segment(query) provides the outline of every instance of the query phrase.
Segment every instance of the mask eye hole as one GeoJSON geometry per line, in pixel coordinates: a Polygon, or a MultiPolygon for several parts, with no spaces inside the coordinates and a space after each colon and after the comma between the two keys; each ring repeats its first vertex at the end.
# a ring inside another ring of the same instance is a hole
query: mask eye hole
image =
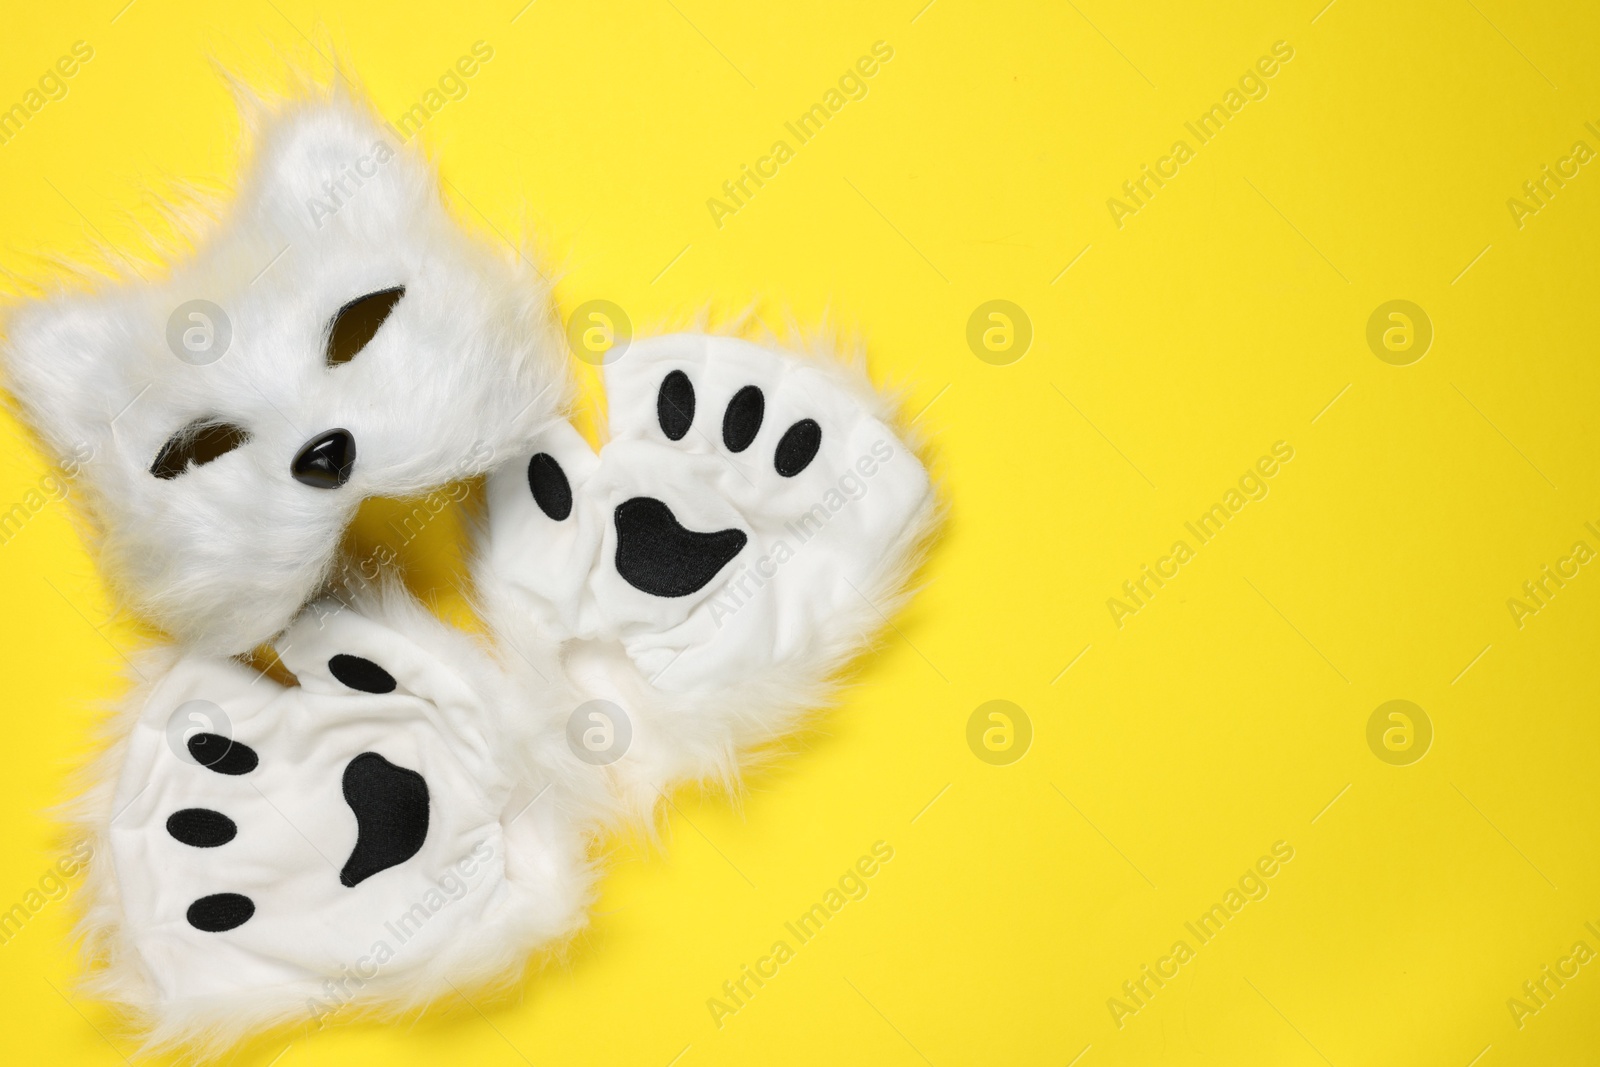
{"type": "Polygon", "coordinates": [[[209,417],[195,420],[178,431],[162,446],[149,471],[156,477],[165,480],[176,479],[190,468],[205,465],[248,442],[250,435],[246,430],[234,424],[218,421],[209,417]]]}
{"type": "Polygon", "coordinates": [[[332,367],[343,365],[360,353],[376,334],[406,291],[404,285],[373,292],[348,302],[336,312],[329,325],[325,357],[326,365],[332,367]]]}

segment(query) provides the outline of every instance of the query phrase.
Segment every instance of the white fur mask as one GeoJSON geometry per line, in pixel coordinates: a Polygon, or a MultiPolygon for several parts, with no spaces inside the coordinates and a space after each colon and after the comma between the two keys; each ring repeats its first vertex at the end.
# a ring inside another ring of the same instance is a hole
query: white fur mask
{"type": "Polygon", "coordinates": [[[16,312],[0,352],[24,416],[67,469],[80,468],[111,584],[131,606],[193,648],[226,654],[251,649],[280,631],[327,577],[343,532],[363,497],[411,495],[477,473],[524,448],[564,401],[562,363],[542,280],[513,257],[488,251],[458,230],[440,200],[436,179],[426,161],[353,103],[303,103],[269,120],[255,139],[254,159],[231,211],[190,260],[159,280],[132,279],[88,295],[63,295],[16,312]]]}

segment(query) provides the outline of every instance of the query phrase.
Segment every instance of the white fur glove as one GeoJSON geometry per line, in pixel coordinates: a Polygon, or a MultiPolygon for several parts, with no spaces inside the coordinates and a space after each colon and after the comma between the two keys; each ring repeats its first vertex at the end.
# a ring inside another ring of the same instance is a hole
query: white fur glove
{"type": "MultiPolygon", "coordinates": [[[[352,1009],[380,1012],[418,1005],[450,990],[502,983],[519,975],[532,950],[562,940],[581,927],[592,881],[585,853],[596,804],[584,796],[586,767],[571,757],[555,717],[520,714],[501,670],[464,635],[437,621],[399,592],[352,609],[332,600],[314,604],[282,637],[278,650],[300,684],[287,688],[234,661],[186,655],[135,702],[118,779],[101,797],[95,833],[115,875],[99,862],[91,886],[90,934],[106,948],[109,964],[94,976],[99,992],[131,1009],[150,1027],[150,1045],[222,1046],[256,1029],[352,1009]]],[[[550,707],[572,705],[557,687],[537,694],[550,707]]]]}
{"type": "Polygon", "coordinates": [[[557,424],[538,439],[531,454],[490,474],[489,517],[477,564],[477,585],[501,640],[517,646],[557,644],[574,687],[593,701],[573,724],[573,735],[607,743],[593,758],[609,765],[626,804],[641,814],[651,808],[661,790],[689,779],[735,777],[738,755],[792,728],[798,716],[826,701],[829,681],[896,609],[935,511],[927,471],[889,423],[887,404],[861,372],[827,356],[805,358],[734,338],[681,334],[637,342],[606,368],[610,437],[597,455],[570,425],[557,424]]]}

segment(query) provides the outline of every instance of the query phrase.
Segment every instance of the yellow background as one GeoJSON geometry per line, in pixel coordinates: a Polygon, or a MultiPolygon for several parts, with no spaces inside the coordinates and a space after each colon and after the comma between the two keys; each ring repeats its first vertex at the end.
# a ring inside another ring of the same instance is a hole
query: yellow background
{"type": "MultiPolygon", "coordinates": [[[[1600,1048],[1600,964],[1590,964],[1519,1030],[1505,1002],[1600,923],[1596,702],[1600,567],[1592,562],[1519,630],[1505,602],[1600,523],[1595,322],[1600,176],[1592,162],[1519,230],[1505,203],[1600,121],[1600,24],[1591,5],[1488,0],[1180,3],[739,3],[691,1],[396,4],[106,2],[10,5],[0,20],[0,103],[11,104],[77,39],[96,55],[0,154],[0,223],[7,269],[37,277],[40,254],[84,255],[92,240],[136,246],[146,182],[230,177],[238,125],[209,55],[252,73],[332,45],[393,119],[480,39],[495,56],[423,131],[469,224],[513,236],[529,224],[561,270],[560,305],[615,300],[643,328],[709,306],[837,321],[867,339],[876,372],[905,383],[952,507],[924,589],[836,710],[742,800],[682,797],[661,850],[618,844],[589,933],[506,1001],[442,1004],[413,1026],[344,1025],[252,1043],[238,1063],[731,1064],[1581,1064],[1600,1048]],[[879,839],[895,854],[854,901],[719,1030],[705,1004],[879,839]],[[1144,608],[1117,628],[1105,604],[1280,439],[1295,459],[1144,608]],[[716,227],[705,203],[881,39],[895,57],[748,205],[716,227]],[[1296,850],[1269,888],[1119,1029],[1107,1005],[1280,839],[1296,850]],[[1120,230],[1105,202],[1158,157],[1280,39],[1295,57],[1120,230]],[[1421,362],[1392,367],[1366,346],[1368,315],[1397,297],[1424,307],[1436,336],[1421,362]],[[1391,698],[1421,705],[1436,733],[1421,762],[1392,767],[1367,747],[1367,718],[1391,698]],[[1020,762],[991,767],[966,746],[968,716],[991,698],[1024,708],[1035,737],[1020,762]],[[968,316],[992,298],[1024,308],[1035,338],[1019,362],[994,367],[967,348],[968,316]]],[[[0,909],[22,899],[58,854],[47,813],[140,633],[114,616],[62,503],[48,506],[0,549],[5,744],[0,744],[0,909]]],[[[0,951],[0,1041],[7,1062],[116,1063],[134,1047],[105,1009],[74,994],[68,900],[48,906],[0,951]]],[[[21,499],[48,468],[7,423],[0,505],[21,499]]],[[[424,589],[449,587],[456,548],[445,530],[408,554],[424,589]]]]}

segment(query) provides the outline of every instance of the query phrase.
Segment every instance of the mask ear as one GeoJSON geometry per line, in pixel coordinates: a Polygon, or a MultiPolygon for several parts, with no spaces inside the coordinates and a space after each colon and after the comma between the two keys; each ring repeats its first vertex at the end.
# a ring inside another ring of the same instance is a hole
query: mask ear
{"type": "Polygon", "coordinates": [[[312,603],[276,642],[277,655],[306,691],[324,695],[398,695],[419,698],[435,708],[431,715],[439,728],[465,740],[489,767],[495,760],[488,737],[499,735],[494,723],[513,705],[504,695],[504,678],[469,636],[438,621],[404,592],[390,588],[353,606],[329,597],[312,603]]]}
{"type": "Polygon", "coordinates": [[[16,309],[9,318],[0,351],[7,386],[25,418],[58,461],[82,462],[96,454],[103,454],[117,419],[151,380],[151,354],[144,350],[149,336],[161,334],[162,324],[151,325],[148,304],[125,292],[113,292],[101,295],[69,294],[16,309]]]}
{"type": "Polygon", "coordinates": [[[349,232],[376,237],[423,212],[441,210],[434,180],[417,149],[403,149],[394,133],[361,106],[344,98],[327,102],[309,102],[276,116],[260,127],[251,155],[258,163],[240,192],[240,203],[255,204],[259,219],[279,227],[282,241],[296,243],[325,239],[330,232],[349,232]]]}

